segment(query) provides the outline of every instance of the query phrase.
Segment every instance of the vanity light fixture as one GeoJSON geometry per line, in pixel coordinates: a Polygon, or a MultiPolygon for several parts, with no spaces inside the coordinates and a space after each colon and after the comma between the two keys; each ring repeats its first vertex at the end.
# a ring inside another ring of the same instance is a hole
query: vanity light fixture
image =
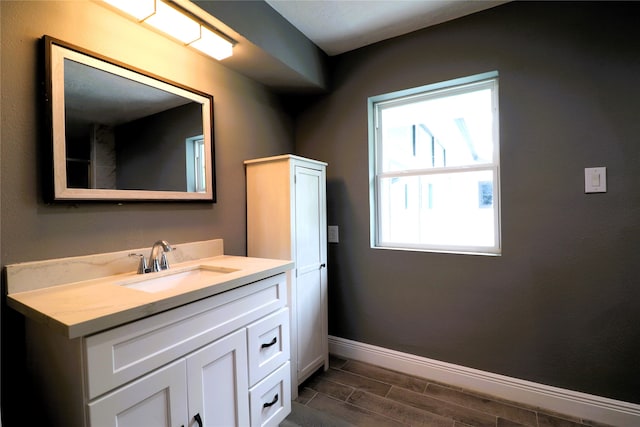
{"type": "Polygon", "coordinates": [[[177,40],[202,52],[218,60],[224,59],[231,56],[234,43],[226,36],[201,24],[179,9],[161,0],[101,0],[141,22],[151,26],[177,40]]]}
{"type": "Polygon", "coordinates": [[[219,35],[205,27],[200,26],[200,38],[189,44],[192,47],[199,50],[207,55],[219,60],[229,57],[232,55],[233,44],[219,35]]]}

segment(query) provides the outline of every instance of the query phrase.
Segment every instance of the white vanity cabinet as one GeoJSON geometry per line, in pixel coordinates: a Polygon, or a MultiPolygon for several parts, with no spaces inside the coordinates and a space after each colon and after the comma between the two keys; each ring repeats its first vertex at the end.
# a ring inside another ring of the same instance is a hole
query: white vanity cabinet
{"type": "Polygon", "coordinates": [[[319,368],[328,369],[327,289],[326,163],[291,155],[272,157],[245,161],[247,194],[247,256],[293,260],[296,264],[294,269],[287,273],[290,296],[292,392],[293,396],[297,396],[297,386],[319,368]]]}
{"type": "Polygon", "coordinates": [[[47,407],[49,425],[105,427],[140,426],[192,427],[209,426],[277,426],[291,410],[289,350],[289,322],[285,274],[280,274],[92,335],[71,340],[58,336],[31,321],[28,335],[35,372],[47,393],[44,400],[47,407]],[[54,363],[42,354],[58,354],[65,363],[54,363]]]}
{"type": "Polygon", "coordinates": [[[198,350],[184,358],[89,403],[90,426],[135,427],[150,425],[167,427],[185,425],[185,420],[190,419],[191,425],[250,426],[249,415],[247,370],[243,369],[247,364],[247,346],[245,330],[240,330],[198,350]]]}

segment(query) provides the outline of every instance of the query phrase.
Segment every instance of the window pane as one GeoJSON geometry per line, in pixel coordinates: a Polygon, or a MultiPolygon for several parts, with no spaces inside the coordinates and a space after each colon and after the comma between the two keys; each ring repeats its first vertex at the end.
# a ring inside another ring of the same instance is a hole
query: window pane
{"type": "Polygon", "coordinates": [[[381,172],[390,172],[404,170],[417,170],[438,167],[489,164],[493,163],[493,118],[492,89],[485,84],[479,87],[472,85],[458,89],[452,94],[440,92],[411,98],[403,99],[381,105],[380,110],[381,144],[380,148],[381,172]]]}
{"type": "Polygon", "coordinates": [[[410,245],[449,247],[492,247],[496,246],[494,230],[495,222],[493,170],[450,173],[404,177],[386,178],[380,179],[379,192],[379,216],[378,220],[380,243],[384,246],[392,246],[397,242],[399,247],[410,245]]]}

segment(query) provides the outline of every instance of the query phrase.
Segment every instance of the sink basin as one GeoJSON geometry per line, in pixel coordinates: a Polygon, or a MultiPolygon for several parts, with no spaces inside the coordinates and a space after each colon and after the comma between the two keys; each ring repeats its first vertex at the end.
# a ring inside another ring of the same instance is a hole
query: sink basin
{"type": "Polygon", "coordinates": [[[116,284],[132,289],[153,293],[165,291],[186,285],[193,286],[199,286],[211,284],[213,279],[217,278],[222,275],[228,274],[239,270],[229,268],[210,266],[196,266],[186,270],[179,270],[175,271],[167,270],[155,273],[149,273],[145,275],[139,275],[134,278],[119,282],[116,284]]]}

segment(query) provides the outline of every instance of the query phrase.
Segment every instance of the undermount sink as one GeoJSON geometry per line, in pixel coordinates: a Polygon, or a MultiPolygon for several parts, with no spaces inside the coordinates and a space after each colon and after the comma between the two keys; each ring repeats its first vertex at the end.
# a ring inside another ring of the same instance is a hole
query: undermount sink
{"type": "Polygon", "coordinates": [[[130,279],[118,282],[116,283],[121,286],[146,292],[153,293],[165,291],[186,285],[194,286],[210,284],[211,280],[220,276],[240,270],[214,266],[195,266],[191,268],[173,271],[167,270],[156,273],[149,273],[145,275],[140,275],[130,279]]]}

